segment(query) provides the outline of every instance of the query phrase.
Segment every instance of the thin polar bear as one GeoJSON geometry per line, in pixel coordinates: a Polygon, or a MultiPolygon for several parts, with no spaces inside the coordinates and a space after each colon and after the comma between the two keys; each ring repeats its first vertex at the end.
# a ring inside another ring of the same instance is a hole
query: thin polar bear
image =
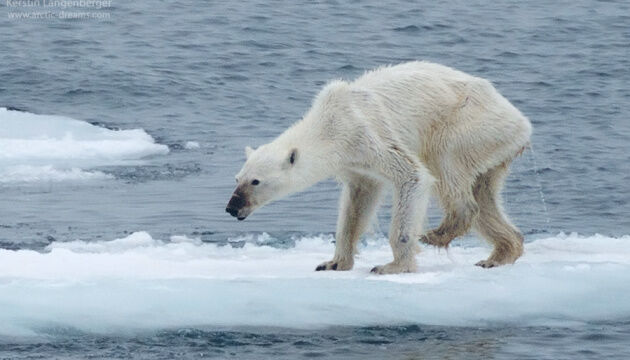
{"type": "Polygon", "coordinates": [[[225,210],[242,221],[257,208],[290,193],[302,190],[326,178],[337,177],[343,184],[336,233],[336,249],[332,259],[317,266],[316,270],[350,270],[353,266],[357,242],[375,214],[384,184],[393,183],[393,203],[389,240],[393,253],[393,262],[372,268],[372,273],[385,274],[415,271],[419,240],[425,243],[446,248],[452,240],[474,228],[495,247],[488,259],[480,261],[476,264],[487,268],[514,262],[523,252],[523,237],[502,211],[500,192],[511,161],[528,146],[531,133],[530,121],[494,88],[490,82],[441,65],[425,62],[410,62],[371,70],[352,82],[334,81],[325,86],[315,99],[307,114],[273,141],[256,149],[246,148],[247,161],[236,177],[237,186],[225,210]],[[429,198],[433,193],[438,198],[445,211],[444,219],[435,230],[422,231],[429,198]]]}

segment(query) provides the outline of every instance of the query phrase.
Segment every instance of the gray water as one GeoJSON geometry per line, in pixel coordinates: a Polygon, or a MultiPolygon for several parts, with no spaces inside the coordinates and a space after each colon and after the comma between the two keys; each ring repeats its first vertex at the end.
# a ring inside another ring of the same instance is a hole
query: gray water
{"type": "MultiPolygon", "coordinates": [[[[528,238],[561,232],[618,236],[630,234],[630,119],[630,5],[623,1],[511,1],[503,3],[476,1],[427,2],[423,3],[368,1],[352,5],[343,1],[274,3],[262,2],[167,2],[113,1],[111,7],[97,11],[110,14],[108,19],[9,19],[9,11],[32,11],[0,4],[0,104],[39,114],[58,114],[113,128],[142,128],[171,151],[142,165],[105,167],[98,169],[115,177],[114,181],[0,185],[0,245],[8,249],[41,248],[53,241],[116,239],[142,229],[161,239],[177,233],[219,243],[234,235],[267,232],[282,240],[297,234],[333,233],[337,214],[338,185],[331,180],[259,210],[245,222],[236,222],[223,211],[244,158],[243,146],[265,144],[306,112],[314,95],[331,78],[351,79],[376,66],[420,59],[441,63],[488,79],[531,120],[534,127],[533,148],[515,162],[504,193],[508,213],[528,238]],[[185,149],[187,141],[198,141],[200,149],[185,149]]],[[[589,324],[581,328],[551,327],[530,328],[506,327],[476,328],[430,327],[339,328],[301,333],[280,329],[167,329],[158,333],[111,336],[88,334],[66,329],[52,329],[45,339],[26,343],[3,338],[0,342],[0,357],[118,357],[161,358],[214,356],[230,358],[300,357],[381,358],[387,354],[400,358],[580,358],[627,358],[630,326],[621,319],[619,323],[589,324]]],[[[384,230],[389,217],[386,204],[378,217],[384,230]]],[[[436,225],[441,214],[433,205],[429,222],[436,225]]]]}

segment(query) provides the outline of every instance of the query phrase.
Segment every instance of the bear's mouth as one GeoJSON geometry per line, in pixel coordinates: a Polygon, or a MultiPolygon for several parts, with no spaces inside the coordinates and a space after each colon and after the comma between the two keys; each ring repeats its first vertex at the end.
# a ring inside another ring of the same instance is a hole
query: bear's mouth
{"type": "Polygon", "coordinates": [[[246,217],[244,217],[240,216],[242,217],[237,217],[237,220],[241,221],[246,219],[246,217]]]}

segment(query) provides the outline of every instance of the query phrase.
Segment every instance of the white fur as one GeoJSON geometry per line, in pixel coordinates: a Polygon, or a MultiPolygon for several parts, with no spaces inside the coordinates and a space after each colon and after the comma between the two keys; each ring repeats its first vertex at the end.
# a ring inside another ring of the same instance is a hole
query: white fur
{"type": "Polygon", "coordinates": [[[477,178],[501,164],[508,164],[529,142],[531,127],[529,121],[485,80],[444,66],[425,62],[410,62],[398,65],[384,67],[368,72],[353,82],[335,81],[328,84],[315,99],[310,110],[303,118],[270,143],[248,152],[248,158],[236,181],[250,199],[251,206],[243,210],[242,215],[247,216],[257,207],[286,194],[301,190],[323,179],[335,176],[344,184],[337,230],[337,248],[333,260],[320,265],[319,269],[345,270],[352,268],[356,242],[369,223],[377,207],[383,182],[394,184],[394,205],[389,236],[394,256],[393,262],[373,269],[378,273],[415,272],[415,255],[418,250],[417,240],[423,233],[423,224],[429,197],[433,191],[439,195],[445,208],[455,209],[472,203],[470,217],[477,214],[472,188],[477,178]],[[297,158],[293,165],[288,160],[292,150],[297,150],[297,158]],[[249,185],[254,178],[261,182],[257,187],[249,185]]]}

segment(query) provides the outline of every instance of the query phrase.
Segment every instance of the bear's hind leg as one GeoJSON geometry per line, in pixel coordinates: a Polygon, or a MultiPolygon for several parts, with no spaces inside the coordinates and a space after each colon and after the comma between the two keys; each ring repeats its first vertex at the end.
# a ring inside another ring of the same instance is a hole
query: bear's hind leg
{"type": "Polygon", "coordinates": [[[336,234],[336,243],[335,254],[332,260],[324,262],[316,267],[316,271],[329,270],[348,270],[352,269],[354,262],[354,255],[356,251],[356,244],[359,238],[368,226],[376,211],[381,195],[382,185],[380,181],[364,176],[355,175],[353,176],[347,176],[343,179],[344,185],[340,201],[340,206],[336,234]]]}
{"type": "Polygon", "coordinates": [[[473,226],[483,237],[494,245],[493,251],[488,259],[480,261],[475,265],[488,268],[506,264],[513,263],[523,254],[523,236],[510,222],[502,210],[500,194],[504,179],[507,174],[509,162],[507,162],[491,169],[486,173],[479,176],[476,181],[473,191],[475,198],[479,204],[480,212],[474,222],[473,226]]]}
{"type": "Polygon", "coordinates": [[[420,241],[424,243],[440,247],[447,247],[452,240],[467,233],[471,227],[475,218],[479,212],[479,207],[472,193],[472,186],[462,186],[461,188],[448,190],[438,188],[442,199],[442,203],[445,211],[445,216],[438,228],[431,230],[424,235],[420,237],[420,241]]]}

